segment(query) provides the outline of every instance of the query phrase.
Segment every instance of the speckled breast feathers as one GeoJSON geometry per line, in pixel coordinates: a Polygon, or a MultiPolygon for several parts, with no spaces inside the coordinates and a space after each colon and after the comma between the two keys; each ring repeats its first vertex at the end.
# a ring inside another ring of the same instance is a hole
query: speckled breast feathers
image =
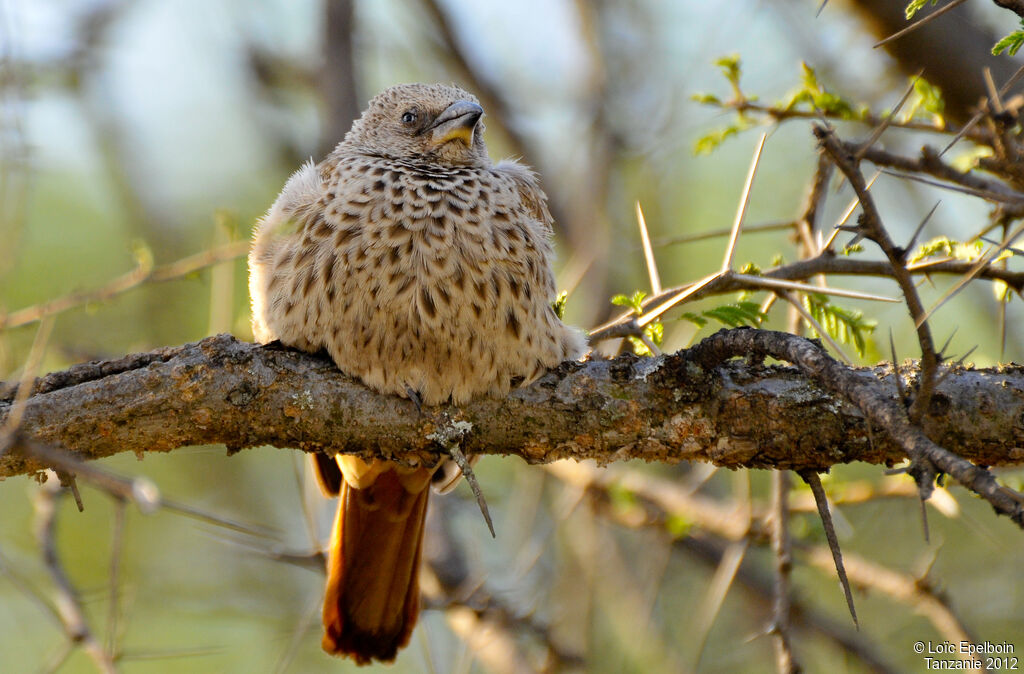
{"type": "MultiPolygon", "coordinates": [[[[414,136],[401,136],[403,117],[395,121],[399,143],[388,143],[377,123],[372,134],[360,133],[360,124],[370,125],[372,106],[337,149],[320,165],[306,164],[291,179],[260,224],[249,259],[254,333],[261,342],[278,339],[309,351],[326,349],[340,369],[381,392],[403,395],[415,390],[425,403],[464,402],[476,395],[501,395],[567,358],[579,357],[584,347],[582,334],[562,324],[549,305],[556,291],[551,266],[551,225],[545,198],[530,170],[515,162],[490,163],[480,138],[471,138],[466,155],[445,156],[447,142],[434,156],[415,152],[414,136]]],[[[453,108],[458,89],[442,86],[436,107],[453,108]]],[[[409,102],[384,101],[408,121],[409,102]]],[[[428,119],[433,111],[420,95],[417,111],[428,119]]]]}

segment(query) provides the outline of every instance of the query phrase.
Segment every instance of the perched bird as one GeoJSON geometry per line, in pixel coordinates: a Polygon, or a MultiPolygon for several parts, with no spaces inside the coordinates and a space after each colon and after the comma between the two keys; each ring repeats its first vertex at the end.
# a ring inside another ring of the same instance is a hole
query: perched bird
{"type": "MultiPolygon", "coordinates": [[[[552,310],[555,288],[552,269],[551,222],[545,196],[531,170],[514,161],[491,162],[483,140],[482,109],[473,95],[453,86],[412,84],[391,87],[376,96],[333,152],[319,164],[307,163],[290,177],[276,201],[257,225],[249,260],[254,335],[263,344],[275,340],[308,352],[327,351],[340,369],[378,392],[419,398],[423,404],[464,403],[478,396],[501,396],[566,359],[580,357],[586,345],[582,333],[563,324],[552,310]]],[[[402,466],[396,463],[344,455],[315,459],[322,487],[341,498],[330,545],[323,613],[323,649],[365,664],[374,659],[390,661],[408,641],[418,615],[418,576],[425,514],[433,468],[402,466]]]]}

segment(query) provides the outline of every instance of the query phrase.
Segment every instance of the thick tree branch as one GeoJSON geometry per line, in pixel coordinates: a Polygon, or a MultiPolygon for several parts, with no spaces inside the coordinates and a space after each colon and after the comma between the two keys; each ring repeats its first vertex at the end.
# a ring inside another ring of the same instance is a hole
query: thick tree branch
{"type": "MultiPolygon", "coordinates": [[[[891,465],[907,454],[879,428],[878,415],[901,410],[891,367],[852,371],[832,361],[811,342],[785,333],[741,330],[719,333],[692,350],[646,360],[629,356],[580,364],[568,363],[504,400],[480,400],[461,409],[417,409],[411,401],[376,394],[338,372],[330,361],[277,347],[242,343],[226,335],[113,361],[81,365],[41,378],[27,403],[19,435],[29,441],[65,447],[87,460],[124,452],[168,451],[181,446],[222,443],[233,450],[262,445],[385,456],[404,461],[433,461],[439,451],[429,436],[455,418],[473,425],[462,446],[467,453],[516,454],[535,464],[566,458],[612,461],[634,458],[662,461],[701,460],[724,466],[826,470],[834,464],[855,461],[891,465]],[[812,362],[817,377],[832,378],[829,387],[862,397],[873,388],[882,398],[864,405],[876,422],[871,434],[860,411],[809,381],[796,368],[724,361],[738,350],[812,362]]],[[[924,433],[905,425],[915,447],[935,442],[978,465],[1006,465],[1024,462],[1024,367],[1004,367],[984,370],[960,368],[944,379],[924,420],[924,433]]],[[[23,474],[44,466],[14,449],[0,459],[0,476],[23,474]]],[[[12,402],[0,390],[0,425],[7,418],[12,402]]]]}
{"type": "MultiPolygon", "coordinates": [[[[989,502],[997,512],[1008,516],[1020,526],[1024,527],[1024,496],[998,484],[991,472],[976,464],[988,464],[988,461],[971,461],[936,443],[925,429],[928,425],[924,417],[942,414],[946,405],[938,403],[940,394],[937,387],[933,389],[927,407],[922,407],[915,423],[911,423],[905,406],[892,396],[882,394],[876,382],[859,372],[843,366],[807,340],[789,338],[789,334],[746,329],[719,332],[690,351],[697,362],[720,362],[727,357],[741,354],[770,356],[792,362],[821,386],[841,396],[863,412],[871,424],[881,428],[904,449],[912,460],[911,473],[915,465],[928,464],[941,473],[947,474],[989,502]],[[920,427],[916,421],[924,422],[920,427]]],[[[920,471],[914,475],[924,499],[929,496],[933,487],[932,477],[924,480],[920,471]]]]}

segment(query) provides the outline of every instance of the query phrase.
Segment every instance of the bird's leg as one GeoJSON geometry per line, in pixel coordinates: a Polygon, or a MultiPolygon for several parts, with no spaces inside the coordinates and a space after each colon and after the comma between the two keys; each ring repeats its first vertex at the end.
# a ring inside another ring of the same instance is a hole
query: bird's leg
{"type": "Polygon", "coordinates": [[[410,386],[406,386],[406,394],[409,399],[413,402],[416,407],[418,415],[422,415],[422,400],[418,392],[410,386]]]}

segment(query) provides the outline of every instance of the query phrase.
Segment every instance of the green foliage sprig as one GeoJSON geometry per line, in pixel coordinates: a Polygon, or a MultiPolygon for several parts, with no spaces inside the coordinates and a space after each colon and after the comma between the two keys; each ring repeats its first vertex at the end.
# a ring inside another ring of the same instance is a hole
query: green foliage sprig
{"type": "Polygon", "coordinates": [[[803,298],[803,305],[829,335],[841,343],[853,345],[862,358],[866,353],[870,334],[874,332],[878,322],[869,319],[865,319],[861,311],[842,307],[831,303],[827,296],[815,293],[808,293],[803,298]]]}
{"type": "MultiPolygon", "coordinates": [[[[740,81],[742,74],[742,64],[739,55],[734,54],[717,58],[714,63],[719,69],[729,84],[732,91],[732,100],[728,103],[723,103],[721,99],[714,94],[706,93],[698,93],[693,95],[693,100],[701,103],[723,107],[731,107],[739,103],[756,100],[756,97],[748,97],[743,91],[740,85],[740,81]]],[[[752,125],[751,120],[739,109],[735,122],[727,126],[713,131],[698,139],[695,145],[695,153],[699,155],[710,154],[727,139],[752,125]]]]}
{"type": "Polygon", "coordinates": [[[945,109],[945,103],[941,93],[941,89],[919,76],[913,80],[913,94],[902,117],[903,121],[908,122],[918,118],[924,118],[931,117],[931,121],[938,127],[945,127],[944,115],[945,109]]]}
{"type": "Polygon", "coordinates": [[[718,306],[702,312],[698,315],[690,312],[683,313],[680,317],[693,323],[699,327],[703,327],[708,324],[709,320],[714,320],[728,327],[741,327],[745,326],[756,327],[764,322],[767,316],[760,311],[760,306],[757,302],[743,301],[738,301],[733,303],[718,306]]]}
{"type": "MultiPolygon", "coordinates": [[[[1010,57],[1015,56],[1022,46],[1024,46],[1024,19],[1021,19],[1021,29],[1013,32],[1000,39],[993,47],[991,51],[992,55],[999,55],[1005,50],[1010,57]]],[[[919,11],[929,4],[933,6],[937,4],[937,0],[912,0],[905,6],[905,15],[908,20],[912,19],[916,14],[919,11]]]]}
{"type": "Polygon", "coordinates": [[[1002,38],[992,47],[992,55],[998,55],[1006,50],[1008,56],[1015,56],[1022,46],[1024,46],[1024,19],[1021,19],[1020,25],[1021,29],[1013,32],[1002,38]]]}
{"type": "Polygon", "coordinates": [[[568,296],[568,291],[562,291],[551,304],[552,308],[555,314],[560,320],[564,320],[568,296]]]}
{"type": "Polygon", "coordinates": [[[913,264],[933,256],[944,256],[966,261],[974,261],[980,256],[985,244],[980,240],[968,243],[955,240],[944,236],[940,236],[922,244],[918,248],[908,259],[908,264],[913,264]]]}
{"type": "MultiPolygon", "coordinates": [[[[637,290],[630,296],[623,294],[618,294],[612,297],[611,302],[616,305],[630,308],[635,315],[639,316],[643,314],[642,302],[646,296],[645,291],[637,290]]],[[[656,346],[661,347],[664,336],[664,324],[659,320],[654,320],[643,327],[643,335],[656,346]]],[[[634,352],[638,355],[645,356],[653,356],[652,351],[643,340],[635,336],[626,337],[630,342],[634,352]]]]}
{"type": "MultiPolygon", "coordinates": [[[[686,320],[702,328],[712,321],[716,321],[727,327],[757,327],[765,321],[767,316],[760,311],[760,306],[757,302],[739,301],[715,307],[699,313],[686,312],[680,315],[679,319],[686,320]]],[[[644,291],[637,290],[632,295],[618,294],[611,299],[612,304],[630,308],[635,315],[639,316],[643,314],[642,302],[647,296],[644,291]]],[[[664,335],[664,324],[659,319],[644,326],[644,336],[658,347],[662,346],[664,335]]],[[[628,336],[634,351],[637,355],[653,355],[643,340],[633,336],[628,336]]]]}
{"type": "Polygon", "coordinates": [[[818,78],[815,70],[803,61],[801,67],[801,86],[789,95],[788,99],[776,105],[784,111],[789,111],[799,109],[806,109],[812,111],[818,111],[835,116],[841,119],[854,120],[863,120],[869,111],[866,105],[857,106],[835,93],[828,91],[818,78]]]}
{"type": "Polygon", "coordinates": [[[929,4],[933,6],[937,4],[937,0],[913,0],[905,7],[905,15],[907,20],[912,19],[915,14],[929,4]]]}

